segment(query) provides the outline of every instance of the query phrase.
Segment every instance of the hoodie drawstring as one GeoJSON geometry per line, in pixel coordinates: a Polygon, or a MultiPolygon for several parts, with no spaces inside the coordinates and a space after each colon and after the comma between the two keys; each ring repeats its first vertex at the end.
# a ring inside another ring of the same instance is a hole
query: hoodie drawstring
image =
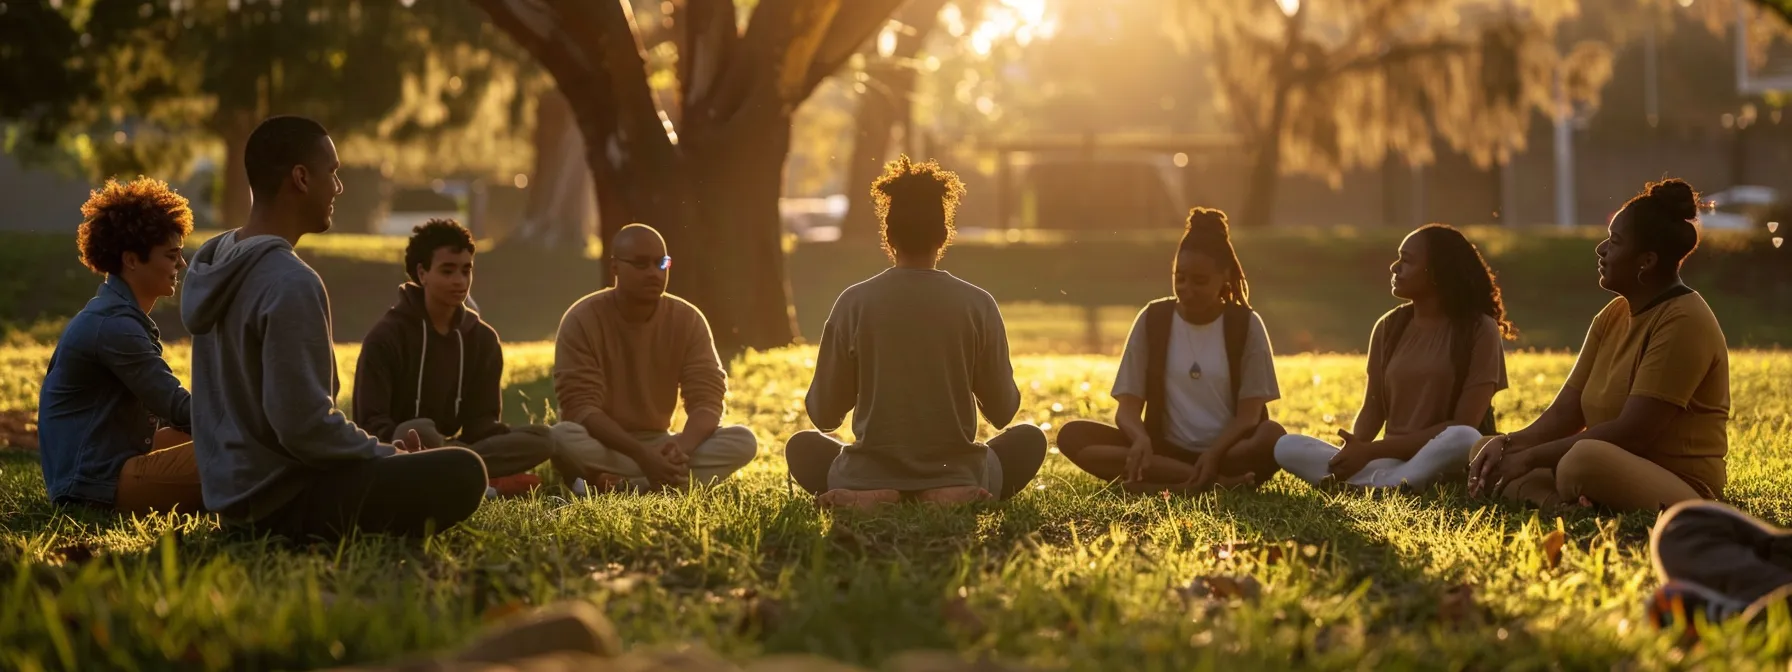
{"type": "MultiPolygon", "coordinates": [[[[422,353],[420,357],[415,398],[414,417],[421,417],[421,398],[423,391],[423,382],[424,370],[427,360],[428,342],[431,328],[426,317],[422,322],[423,334],[422,353]]],[[[457,372],[456,395],[454,406],[454,416],[458,420],[463,396],[465,359],[464,338],[459,329],[452,329],[456,337],[459,356],[457,360],[458,367],[457,372]]]]}

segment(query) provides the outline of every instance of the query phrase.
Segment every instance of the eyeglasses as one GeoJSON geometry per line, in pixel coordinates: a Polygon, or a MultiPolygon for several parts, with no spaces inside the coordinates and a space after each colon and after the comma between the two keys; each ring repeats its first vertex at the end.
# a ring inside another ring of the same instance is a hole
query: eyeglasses
{"type": "Polygon", "coordinates": [[[632,258],[628,259],[620,258],[613,258],[614,260],[629,264],[635,268],[641,270],[645,270],[656,269],[665,271],[670,269],[672,258],[669,256],[664,256],[657,259],[649,258],[632,258]]]}

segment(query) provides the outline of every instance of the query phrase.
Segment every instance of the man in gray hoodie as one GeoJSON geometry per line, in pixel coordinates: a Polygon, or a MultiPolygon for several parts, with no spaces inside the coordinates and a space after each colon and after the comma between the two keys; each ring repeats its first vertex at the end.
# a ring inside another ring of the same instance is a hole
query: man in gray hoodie
{"type": "Polygon", "coordinates": [[[487,477],[483,461],[472,451],[450,447],[418,452],[416,433],[387,445],[354,425],[336,406],[337,378],[328,298],[320,277],[293,252],[300,237],[329,229],[334,198],[341,192],[338,153],[323,126],[300,117],[274,117],[263,122],[249,137],[244,159],[254,201],[247,225],[206,241],[192,261],[180,307],[183,321],[192,334],[193,431],[205,505],[229,523],[244,524],[286,536],[336,538],[356,531],[416,535],[447,528],[469,517],[483,499],[487,477]]]}

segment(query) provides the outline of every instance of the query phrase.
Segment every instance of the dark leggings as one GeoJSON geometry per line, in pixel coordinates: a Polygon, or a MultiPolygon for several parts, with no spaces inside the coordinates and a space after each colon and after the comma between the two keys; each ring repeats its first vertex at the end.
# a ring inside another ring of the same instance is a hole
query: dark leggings
{"type": "MultiPolygon", "coordinates": [[[[1002,472],[1000,492],[991,493],[1002,499],[1010,498],[1033,480],[1043,463],[1047,448],[1045,435],[1037,426],[1019,423],[990,439],[987,446],[997,458],[1002,472]]],[[[833,464],[846,446],[821,432],[810,430],[793,435],[786,445],[786,458],[790,474],[799,486],[811,494],[820,494],[828,490],[828,476],[833,464]]]]}
{"type": "MultiPolygon", "coordinates": [[[[1123,430],[1111,425],[1085,420],[1067,422],[1059,431],[1056,440],[1060,453],[1086,472],[1107,480],[1123,478],[1122,474],[1098,464],[1088,463],[1082,449],[1094,446],[1128,447],[1133,443],[1123,430]]],[[[1220,465],[1219,475],[1229,477],[1252,473],[1256,483],[1261,484],[1270,480],[1280,468],[1274,459],[1273,440],[1285,434],[1280,425],[1270,421],[1266,421],[1230,451],[1220,465]]],[[[1156,445],[1153,450],[1154,454],[1192,465],[1199,459],[1201,454],[1168,445],[1156,445]]]]}
{"type": "Polygon", "coordinates": [[[1792,535],[1725,505],[1707,500],[1678,504],[1660,516],[1652,535],[1651,551],[1654,565],[1660,579],[1695,583],[1745,603],[1757,600],[1778,588],[1792,583],[1792,535]]]}
{"type": "Polygon", "coordinates": [[[446,447],[379,458],[346,465],[323,472],[291,502],[253,526],[258,529],[295,539],[319,538],[332,541],[354,533],[418,536],[447,529],[471,516],[483,500],[487,482],[486,466],[477,454],[464,448],[446,447]]]}

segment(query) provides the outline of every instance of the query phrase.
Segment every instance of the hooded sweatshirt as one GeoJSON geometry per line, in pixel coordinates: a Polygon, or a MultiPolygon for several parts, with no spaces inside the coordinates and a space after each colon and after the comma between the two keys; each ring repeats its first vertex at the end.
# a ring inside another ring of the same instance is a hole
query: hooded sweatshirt
{"type": "Polygon", "coordinates": [[[395,450],[353,425],[335,405],[338,388],[332,339],[330,306],[321,278],[295,254],[290,243],[275,236],[257,236],[239,241],[232,230],[207,241],[193,257],[181,303],[182,320],[193,335],[192,368],[195,449],[206,507],[230,522],[254,522],[278,511],[332,467],[394,454],[395,450]]]}
{"type": "Polygon", "coordinates": [[[447,334],[438,333],[431,324],[422,287],[414,283],[401,284],[397,301],[366,335],[356,369],[353,402],[354,418],[359,426],[383,441],[390,441],[398,424],[417,418],[429,418],[441,434],[469,444],[510,431],[500,420],[503,355],[498,333],[474,311],[461,306],[450,320],[452,327],[447,334]]]}

